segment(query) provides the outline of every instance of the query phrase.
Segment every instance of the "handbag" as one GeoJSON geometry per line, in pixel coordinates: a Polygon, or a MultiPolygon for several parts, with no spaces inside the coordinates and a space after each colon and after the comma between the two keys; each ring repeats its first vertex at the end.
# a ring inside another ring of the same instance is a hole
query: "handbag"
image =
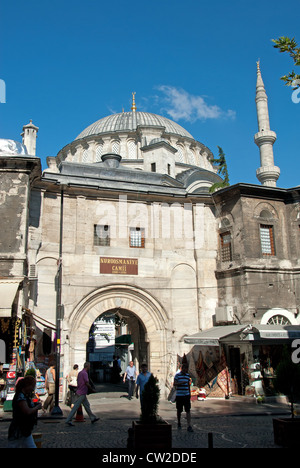
{"type": "Polygon", "coordinates": [[[169,402],[174,403],[176,399],[176,397],[177,391],[175,387],[173,386],[170,392],[168,397],[168,401],[171,401],[169,402]]]}
{"type": "Polygon", "coordinates": [[[65,403],[66,405],[70,407],[72,402],[71,401],[71,393],[72,392],[68,391],[66,396],[65,403]]]}
{"type": "Polygon", "coordinates": [[[48,394],[51,395],[55,393],[55,383],[50,383],[52,382],[48,383],[47,390],[48,390],[48,394]]]}

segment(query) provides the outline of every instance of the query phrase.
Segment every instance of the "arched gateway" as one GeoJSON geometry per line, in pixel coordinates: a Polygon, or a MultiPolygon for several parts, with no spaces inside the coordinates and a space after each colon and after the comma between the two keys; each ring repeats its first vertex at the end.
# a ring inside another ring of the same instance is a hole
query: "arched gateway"
{"type": "Polygon", "coordinates": [[[136,316],[142,324],[145,331],[145,342],[147,342],[147,354],[149,369],[153,374],[157,376],[163,388],[166,382],[169,363],[172,352],[171,345],[171,338],[168,331],[169,316],[160,303],[151,295],[146,291],[131,285],[117,284],[109,284],[93,291],[83,298],[72,311],[64,324],[64,333],[69,336],[69,340],[65,340],[64,359],[66,367],[70,368],[75,362],[81,366],[86,359],[86,346],[91,326],[96,319],[104,313],[108,311],[122,309],[136,316]]]}

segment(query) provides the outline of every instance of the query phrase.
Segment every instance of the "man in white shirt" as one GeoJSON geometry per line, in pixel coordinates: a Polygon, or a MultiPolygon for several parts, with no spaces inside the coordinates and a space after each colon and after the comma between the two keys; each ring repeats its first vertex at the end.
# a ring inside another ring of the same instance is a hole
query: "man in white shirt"
{"type": "Polygon", "coordinates": [[[130,361],[128,367],[127,366],[124,376],[123,380],[124,384],[126,379],[128,383],[128,399],[131,400],[134,393],[136,377],[137,373],[136,374],[136,369],[133,363],[133,361],[130,361]]]}

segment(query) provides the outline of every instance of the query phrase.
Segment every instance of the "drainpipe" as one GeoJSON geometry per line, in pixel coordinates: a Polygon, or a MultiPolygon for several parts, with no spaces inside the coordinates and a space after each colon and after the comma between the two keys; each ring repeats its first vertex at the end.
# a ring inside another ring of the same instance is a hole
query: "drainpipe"
{"type": "Polygon", "coordinates": [[[59,392],[60,370],[60,362],[61,340],[61,324],[63,308],[61,301],[62,291],[62,254],[63,232],[63,211],[64,193],[65,185],[61,184],[60,187],[61,188],[60,219],[59,249],[58,269],[57,274],[57,289],[56,312],[56,350],[55,389],[55,404],[51,414],[54,415],[63,415],[61,408],[59,406],[59,392]]]}

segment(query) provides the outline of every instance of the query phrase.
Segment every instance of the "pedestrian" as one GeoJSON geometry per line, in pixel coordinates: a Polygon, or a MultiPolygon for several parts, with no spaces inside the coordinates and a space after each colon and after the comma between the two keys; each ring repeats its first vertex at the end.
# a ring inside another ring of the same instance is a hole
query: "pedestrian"
{"type": "Polygon", "coordinates": [[[183,363],[180,372],[176,373],[174,380],[174,385],[176,389],[176,404],[177,414],[178,428],[181,429],[181,415],[183,411],[183,407],[185,409],[187,420],[188,425],[187,430],[192,433],[193,431],[191,424],[191,394],[190,390],[191,382],[191,378],[188,372],[188,367],[186,363],[183,363]]]}
{"type": "Polygon", "coordinates": [[[12,421],[9,427],[8,436],[8,448],[37,448],[33,439],[32,434],[33,427],[37,422],[37,411],[42,408],[41,403],[34,404],[32,398],[36,385],[36,379],[32,376],[29,375],[19,380],[16,386],[16,391],[13,399],[12,406],[13,410],[12,421]]]}
{"type": "Polygon", "coordinates": [[[117,356],[117,359],[118,365],[121,371],[121,360],[119,356],[117,356]]]}
{"type": "Polygon", "coordinates": [[[46,411],[49,406],[49,412],[51,412],[54,406],[55,402],[54,395],[55,397],[55,378],[56,380],[55,371],[55,365],[53,364],[47,369],[45,377],[45,387],[47,391],[48,395],[43,405],[43,409],[46,411]]]}
{"type": "Polygon", "coordinates": [[[138,394],[139,392],[140,400],[140,404],[142,408],[143,400],[142,396],[145,384],[147,383],[151,374],[148,370],[148,368],[147,364],[143,363],[141,367],[141,373],[138,375],[136,383],[136,398],[138,398],[138,394]]]}
{"type": "Polygon", "coordinates": [[[70,393],[70,404],[71,408],[72,408],[76,399],[77,383],[78,372],[79,372],[77,363],[75,364],[70,372],[66,377],[66,378],[68,382],[68,386],[70,393]]]}
{"type": "Polygon", "coordinates": [[[118,361],[116,356],[114,354],[113,359],[112,377],[112,383],[119,383],[120,379],[120,373],[121,369],[119,366],[118,361]]]}
{"type": "Polygon", "coordinates": [[[135,388],[136,377],[137,373],[133,361],[130,361],[128,366],[127,367],[124,376],[123,381],[125,384],[125,380],[127,381],[128,385],[128,399],[131,400],[133,396],[135,388]]]}
{"type": "Polygon", "coordinates": [[[74,426],[72,419],[75,414],[80,406],[83,405],[92,423],[94,423],[100,419],[94,415],[91,410],[89,400],[88,402],[87,396],[88,392],[95,393],[96,391],[90,384],[89,379],[89,375],[90,363],[85,361],[84,368],[78,373],[77,382],[76,400],[73,407],[66,420],[66,424],[70,426],[74,426]]]}

